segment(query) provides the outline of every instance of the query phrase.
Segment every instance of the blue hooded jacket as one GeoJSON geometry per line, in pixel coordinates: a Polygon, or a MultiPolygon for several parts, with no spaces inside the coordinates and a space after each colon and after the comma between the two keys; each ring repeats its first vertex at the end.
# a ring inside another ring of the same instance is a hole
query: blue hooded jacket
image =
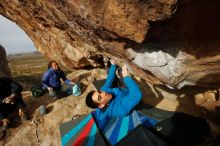
{"type": "Polygon", "coordinates": [[[47,72],[45,72],[42,80],[42,84],[43,88],[51,87],[51,88],[55,89],[59,89],[61,87],[61,83],[60,79],[62,79],[66,84],[70,84],[71,82],[71,81],[67,79],[64,73],[61,69],[60,69],[56,71],[52,69],[54,68],[50,68],[47,72]]]}
{"type": "Polygon", "coordinates": [[[112,117],[120,117],[128,115],[132,110],[140,101],[142,97],[142,93],[140,89],[136,83],[131,77],[127,76],[123,78],[124,83],[126,86],[126,88],[111,88],[113,80],[117,76],[115,75],[116,67],[115,65],[112,65],[109,70],[109,73],[105,83],[101,90],[102,91],[112,94],[113,97],[109,104],[105,109],[101,109],[99,108],[97,109],[92,113],[96,120],[99,126],[99,128],[103,128],[101,127],[104,126],[105,122],[112,117]]]}

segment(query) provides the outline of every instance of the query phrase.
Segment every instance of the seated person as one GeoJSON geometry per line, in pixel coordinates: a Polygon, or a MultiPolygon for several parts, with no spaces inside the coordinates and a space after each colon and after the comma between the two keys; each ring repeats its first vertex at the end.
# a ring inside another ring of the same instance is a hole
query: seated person
{"type": "Polygon", "coordinates": [[[23,89],[21,85],[13,80],[9,78],[0,78],[0,120],[1,118],[0,125],[4,127],[2,128],[7,128],[9,121],[7,118],[8,114],[9,114],[18,109],[21,120],[26,120],[28,119],[28,115],[24,112],[24,108],[25,106],[21,93],[23,89]]]}
{"type": "Polygon", "coordinates": [[[115,77],[116,65],[114,60],[110,60],[111,64],[111,66],[108,73],[108,76],[104,85],[101,89],[101,91],[93,91],[89,92],[86,98],[86,103],[88,107],[93,108],[97,108],[97,110],[93,112],[93,117],[94,115],[96,120],[99,124],[99,128],[101,128],[107,119],[109,119],[112,117],[119,117],[128,115],[132,110],[140,101],[142,97],[142,93],[140,89],[133,79],[130,77],[126,66],[123,66],[122,69],[123,83],[124,81],[125,87],[123,88],[112,88],[112,83],[115,77]]]}
{"type": "Polygon", "coordinates": [[[45,89],[49,91],[49,95],[52,97],[58,98],[60,93],[60,92],[64,91],[64,92],[70,89],[71,87],[72,86],[65,87],[61,87],[61,80],[67,84],[68,85],[72,85],[76,84],[74,83],[68,79],[66,77],[64,73],[60,68],[57,62],[55,61],[50,61],[48,65],[48,71],[44,73],[43,77],[42,82],[43,89],[45,89]]]}

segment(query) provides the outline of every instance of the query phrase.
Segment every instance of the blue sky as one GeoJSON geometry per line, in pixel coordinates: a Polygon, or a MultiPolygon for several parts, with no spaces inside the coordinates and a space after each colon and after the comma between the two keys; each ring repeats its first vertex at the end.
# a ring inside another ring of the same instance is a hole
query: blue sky
{"type": "Polygon", "coordinates": [[[37,50],[30,38],[28,37],[24,31],[13,22],[7,19],[1,15],[0,16],[0,43],[5,49],[7,54],[11,54],[28,52],[32,52],[37,50]]]}

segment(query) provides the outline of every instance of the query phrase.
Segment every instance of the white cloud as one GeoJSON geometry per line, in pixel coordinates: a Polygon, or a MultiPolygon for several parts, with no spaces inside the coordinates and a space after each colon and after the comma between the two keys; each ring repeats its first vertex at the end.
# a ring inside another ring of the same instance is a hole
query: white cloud
{"type": "Polygon", "coordinates": [[[24,31],[13,22],[0,15],[0,43],[5,49],[7,54],[19,53],[36,51],[37,50],[30,38],[28,37],[24,31]]]}

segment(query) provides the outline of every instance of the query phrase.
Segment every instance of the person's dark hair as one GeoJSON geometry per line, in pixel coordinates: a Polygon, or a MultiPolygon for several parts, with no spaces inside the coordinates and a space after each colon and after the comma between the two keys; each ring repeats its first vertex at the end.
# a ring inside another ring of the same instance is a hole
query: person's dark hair
{"type": "Polygon", "coordinates": [[[86,97],[86,105],[91,108],[98,108],[97,102],[96,104],[92,99],[92,97],[95,92],[96,91],[92,91],[88,93],[86,97]]]}
{"type": "Polygon", "coordinates": [[[53,63],[57,61],[52,60],[54,61],[50,61],[48,64],[48,69],[50,69],[51,68],[53,63]]]}

